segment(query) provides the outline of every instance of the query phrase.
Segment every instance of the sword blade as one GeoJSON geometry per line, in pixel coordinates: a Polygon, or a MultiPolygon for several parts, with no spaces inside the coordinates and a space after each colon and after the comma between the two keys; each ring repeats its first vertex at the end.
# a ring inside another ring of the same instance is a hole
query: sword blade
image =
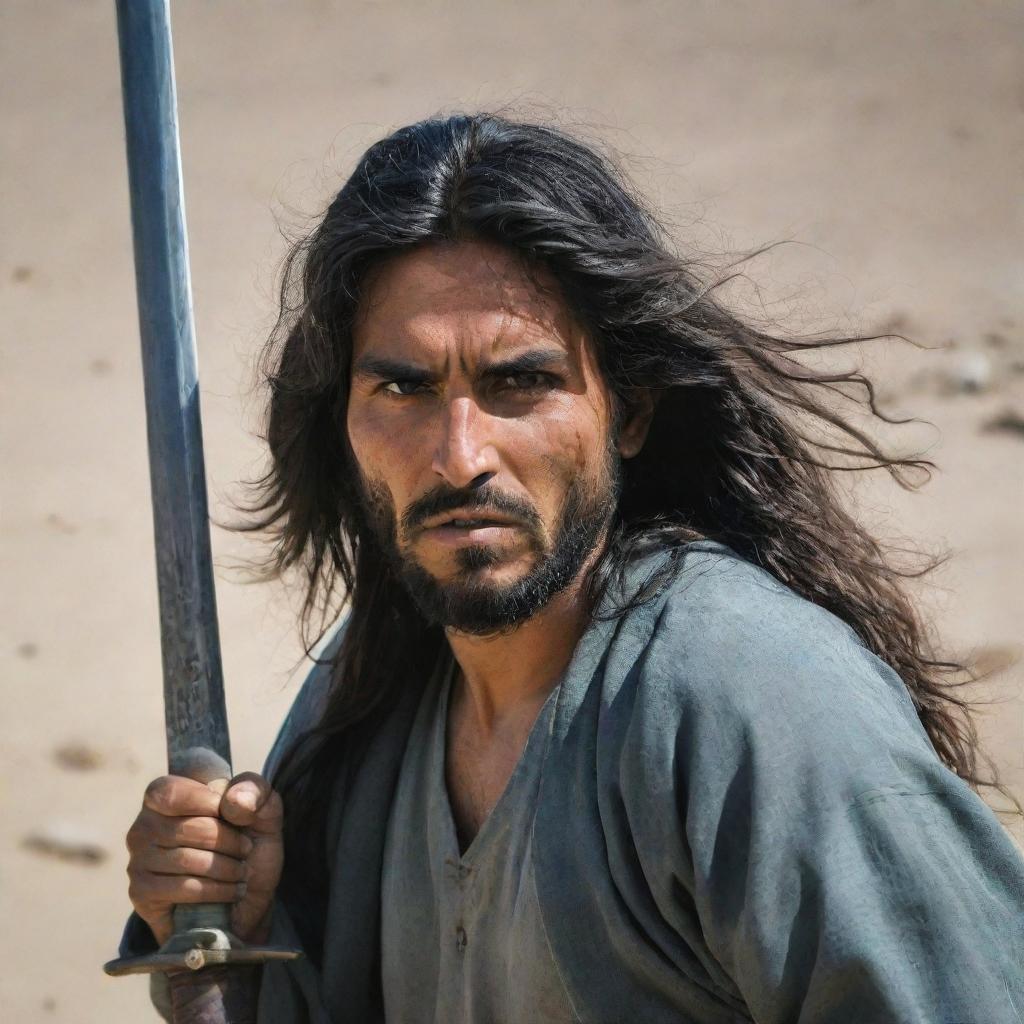
{"type": "Polygon", "coordinates": [[[232,777],[210,546],[194,328],[180,158],[168,0],[117,0],[117,11],[136,278],[144,383],[159,600],[168,761],[170,772],[206,781],[232,777]]]}
{"type": "MultiPolygon", "coordinates": [[[[145,395],[159,599],[169,771],[205,782],[232,777],[210,547],[193,320],[179,150],[168,0],[116,0],[145,395]]],[[[175,932],[158,953],[114,960],[104,966],[108,974],[192,970],[215,964],[248,964],[297,958],[299,951],[277,947],[248,947],[230,932],[230,904],[181,904],[174,908],[175,932]]],[[[226,1024],[231,1013],[225,985],[217,974],[189,984],[190,1005],[173,1011],[175,1021],[200,1020],[226,1024]]]]}

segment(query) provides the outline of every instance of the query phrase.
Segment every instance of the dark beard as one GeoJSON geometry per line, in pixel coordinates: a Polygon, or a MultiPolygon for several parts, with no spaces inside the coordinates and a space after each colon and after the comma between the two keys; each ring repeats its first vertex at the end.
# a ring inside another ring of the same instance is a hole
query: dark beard
{"type": "Polygon", "coordinates": [[[577,477],[566,493],[553,546],[545,553],[541,540],[540,520],[534,509],[522,501],[484,487],[476,490],[462,490],[446,487],[436,488],[409,508],[403,516],[403,526],[409,529],[433,515],[460,508],[488,508],[515,516],[527,529],[539,561],[523,578],[503,586],[482,581],[479,570],[501,563],[501,553],[485,547],[466,547],[455,552],[459,570],[456,579],[442,583],[402,551],[397,542],[396,519],[388,491],[382,484],[363,480],[364,504],[374,533],[397,578],[403,583],[423,617],[430,623],[477,636],[509,631],[535,614],[576,578],[614,516],[621,488],[621,470],[617,453],[608,451],[601,484],[595,493],[589,493],[585,484],[577,477]]]}

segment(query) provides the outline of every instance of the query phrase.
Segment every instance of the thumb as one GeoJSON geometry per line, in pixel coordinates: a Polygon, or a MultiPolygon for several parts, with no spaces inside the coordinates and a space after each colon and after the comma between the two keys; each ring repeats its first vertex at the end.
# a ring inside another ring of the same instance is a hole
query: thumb
{"type": "Polygon", "coordinates": [[[280,831],[282,816],[282,807],[280,798],[266,779],[256,773],[246,772],[234,777],[228,784],[223,794],[219,810],[220,816],[232,824],[262,833],[270,833],[280,831]]]}

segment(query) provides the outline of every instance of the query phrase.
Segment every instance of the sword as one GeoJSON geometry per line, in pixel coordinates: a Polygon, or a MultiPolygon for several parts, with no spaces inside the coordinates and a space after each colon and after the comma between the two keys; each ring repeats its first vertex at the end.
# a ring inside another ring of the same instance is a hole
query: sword
{"type": "MultiPolygon", "coordinates": [[[[208,782],[232,777],[211,557],[201,429],[195,341],[180,161],[168,0],[116,0],[143,372],[159,598],[165,715],[169,773],[208,782]]],[[[174,911],[175,935],[155,954],[109,961],[103,968],[110,975],[202,969],[205,965],[261,962],[294,958],[299,953],[277,947],[248,947],[230,932],[229,904],[178,905],[174,911]]]]}

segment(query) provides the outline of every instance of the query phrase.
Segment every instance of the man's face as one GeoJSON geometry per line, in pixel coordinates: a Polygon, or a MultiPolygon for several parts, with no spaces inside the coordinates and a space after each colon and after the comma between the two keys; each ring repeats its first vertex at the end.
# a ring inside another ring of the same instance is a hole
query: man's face
{"type": "Polygon", "coordinates": [[[371,279],[355,330],[347,425],[368,517],[378,539],[425,615],[431,620],[469,633],[487,633],[513,626],[534,613],[576,577],[602,537],[617,504],[619,453],[612,439],[612,399],[598,369],[592,345],[575,324],[553,287],[540,288],[515,255],[486,243],[422,247],[388,262],[371,279]]]}

